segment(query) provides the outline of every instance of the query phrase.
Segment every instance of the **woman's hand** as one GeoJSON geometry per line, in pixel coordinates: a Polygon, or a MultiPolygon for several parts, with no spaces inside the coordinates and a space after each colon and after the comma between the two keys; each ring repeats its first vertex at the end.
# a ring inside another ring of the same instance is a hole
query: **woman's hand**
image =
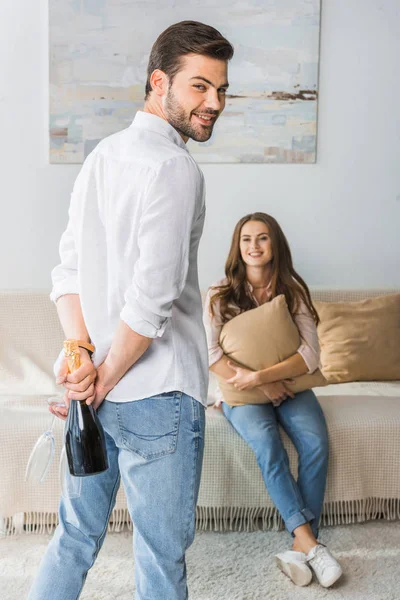
{"type": "Polygon", "coordinates": [[[259,386],[259,390],[260,388],[268,399],[269,398],[274,406],[278,406],[289,397],[294,398],[295,394],[288,389],[285,385],[283,381],[278,382],[270,383],[259,386]]]}
{"type": "Polygon", "coordinates": [[[237,389],[241,391],[244,390],[250,390],[258,386],[259,384],[257,375],[257,371],[252,371],[248,369],[240,367],[234,363],[230,361],[228,361],[227,365],[237,373],[234,376],[227,380],[227,383],[231,383],[237,389]]]}

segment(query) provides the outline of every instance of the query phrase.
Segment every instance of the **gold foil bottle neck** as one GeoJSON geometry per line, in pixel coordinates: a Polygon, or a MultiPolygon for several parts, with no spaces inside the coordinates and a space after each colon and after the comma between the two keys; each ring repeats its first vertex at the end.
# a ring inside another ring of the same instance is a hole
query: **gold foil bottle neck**
{"type": "Polygon", "coordinates": [[[69,339],[64,341],[64,354],[67,359],[69,372],[71,373],[76,370],[80,367],[80,353],[78,344],[77,340],[69,339]]]}

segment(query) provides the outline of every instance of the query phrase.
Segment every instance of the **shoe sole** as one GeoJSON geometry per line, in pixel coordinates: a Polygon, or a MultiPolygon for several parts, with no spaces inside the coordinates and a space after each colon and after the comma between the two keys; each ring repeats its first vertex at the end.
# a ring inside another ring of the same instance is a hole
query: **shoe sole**
{"type": "Polygon", "coordinates": [[[289,563],[283,560],[276,556],[275,558],[275,562],[277,566],[285,575],[289,577],[294,584],[301,587],[307,586],[311,582],[312,578],[312,572],[307,573],[302,569],[295,563],[289,563]]]}
{"type": "Polygon", "coordinates": [[[341,572],[337,575],[336,575],[330,579],[326,582],[321,582],[316,575],[317,579],[322,587],[327,588],[331,587],[333,585],[342,577],[343,573],[344,572],[341,572]]]}

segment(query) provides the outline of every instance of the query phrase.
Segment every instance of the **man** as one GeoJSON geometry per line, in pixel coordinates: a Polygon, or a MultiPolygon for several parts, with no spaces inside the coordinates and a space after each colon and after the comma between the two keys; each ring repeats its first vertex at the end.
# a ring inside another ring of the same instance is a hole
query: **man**
{"type": "MultiPolygon", "coordinates": [[[[122,476],[134,529],[136,600],[182,600],[187,598],[185,551],[193,541],[196,505],[204,445],[204,408],[207,394],[208,364],[197,270],[197,252],[205,215],[203,175],[185,146],[189,138],[203,142],[210,138],[214,124],[224,108],[227,79],[227,64],[233,54],[233,47],[216,29],[200,23],[187,21],[170,26],[155,42],[149,60],[144,110],[137,113],[131,127],[103,140],[86,160],[73,188],[67,228],[60,241],[61,263],[52,271],[53,287],[52,294],[66,338],[80,339],[81,367],[70,375],[63,360],[56,379],[66,387],[66,400],[85,400],[96,408],[105,431],[109,465],[107,472],[82,479],[80,497],[62,497],[59,512],[60,520],[29,595],[29,600],[76,600],[101,547],[122,476]],[[96,347],[92,360],[86,347],[90,341],[96,347]]],[[[65,420],[67,409],[53,407],[52,412],[65,420]]]]}

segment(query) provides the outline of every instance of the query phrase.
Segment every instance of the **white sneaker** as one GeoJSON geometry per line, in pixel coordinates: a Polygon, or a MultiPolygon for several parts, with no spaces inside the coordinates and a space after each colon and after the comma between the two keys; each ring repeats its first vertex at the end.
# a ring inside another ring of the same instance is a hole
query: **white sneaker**
{"type": "Polygon", "coordinates": [[[319,582],[323,587],[327,588],[333,585],[342,575],[342,569],[340,565],[337,561],[331,554],[327,547],[321,544],[318,544],[311,549],[306,558],[307,562],[313,570],[319,582]]]}
{"type": "Polygon", "coordinates": [[[307,557],[305,553],[293,551],[286,551],[286,552],[275,555],[275,562],[279,569],[289,577],[295,585],[302,586],[308,585],[312,579],[312,572],[307,563],[307,557]]]}

